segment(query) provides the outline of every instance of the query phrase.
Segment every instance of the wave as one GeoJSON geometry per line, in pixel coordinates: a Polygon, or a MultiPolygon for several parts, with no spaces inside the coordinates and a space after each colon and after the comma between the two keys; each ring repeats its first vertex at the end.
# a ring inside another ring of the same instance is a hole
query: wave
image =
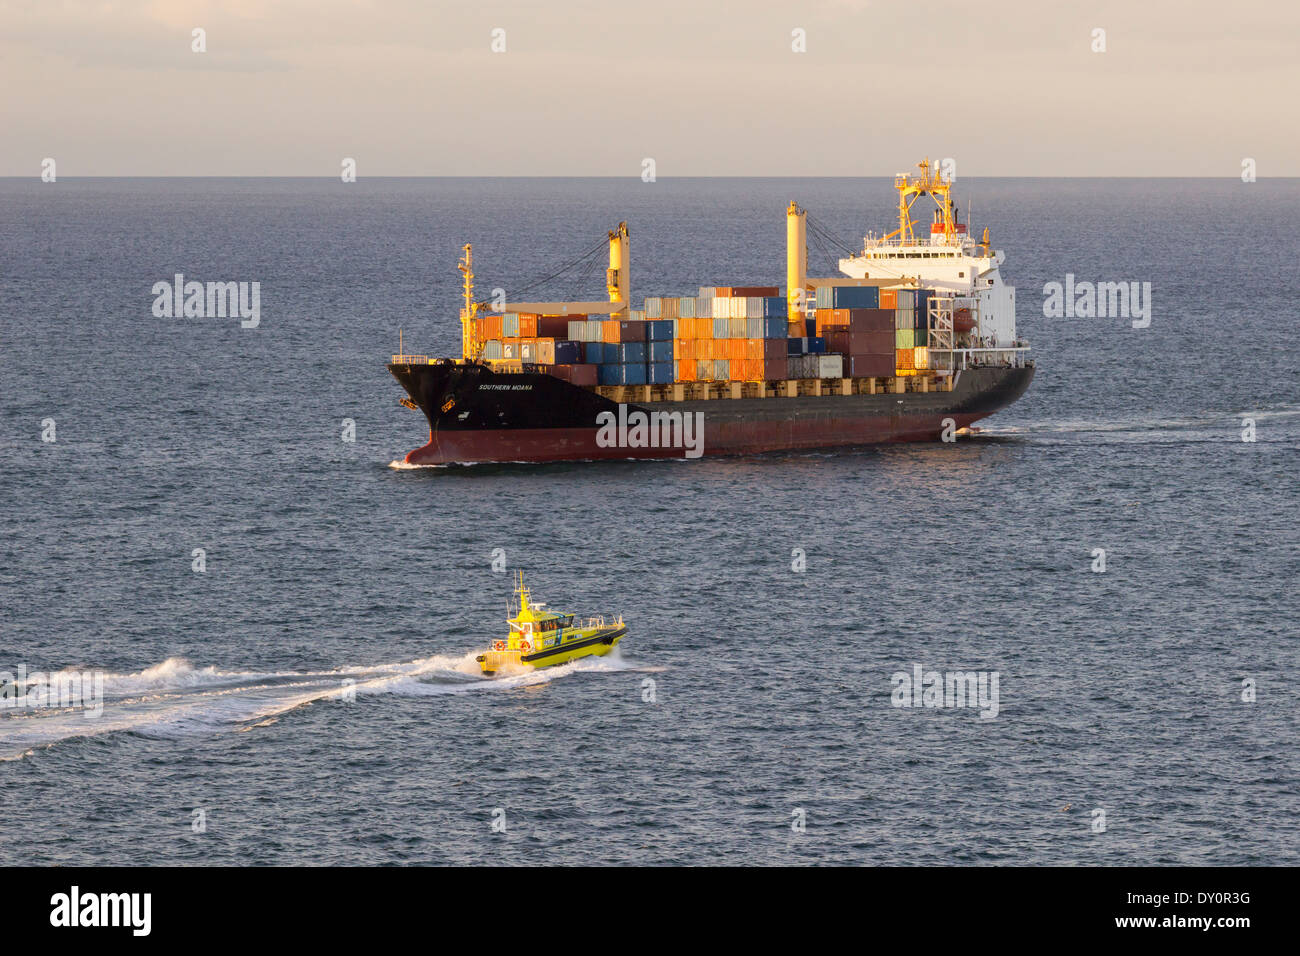
{"type": "Polygon", "coordinates": [[[482,678],[474,650],[460,656],[438,655],[406,662],[350,666],[318,671],[225,671],[212,666],[197,667],[184,658],[171,658],[137,672],[121,674],[84,669],[32,676],[27,685],[33,705],[0,709],[0,761],[14,760],[69,740],[124,732],[165,739],[249,729],[274,723],[281,715],[315,702],[385,695],[416,697],[500,692],[548,682],[576,673],[632,670],[617,648],[609,655],[538,670],[527,668],[490,679],[482,678]],[[102,680],[102,695],[87,691],[72,700],[60,695],[60,681],[89,673],[102,680]]]}

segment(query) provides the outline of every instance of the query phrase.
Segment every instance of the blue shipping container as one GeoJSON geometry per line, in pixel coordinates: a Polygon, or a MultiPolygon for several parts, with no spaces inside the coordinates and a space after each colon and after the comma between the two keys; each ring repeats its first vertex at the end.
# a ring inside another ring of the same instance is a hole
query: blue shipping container
{"type": "Polygon", "coordinates": [[[621,379],[622,366],[614,364],[600,364],[597,369],[598,385],[617,385],[622,384],[621,379]]]}
{"type": "Polygon", "coordinates": [[[555,346],[555,364],[580,364],[582,360],[582,348],[581,343],[571,341],[556,341],[555,346]]]}
{"type": "Polygon", "coordinates": [[[824,337],[810,337],[806,340],[808,354],[825,354],[827,350],[827,344],[824,337]]]}
{"type": "Polygon", "coordinates": [[[807,349],[805,338],[787,338],[787,356],[800,355],[806,353],[807,349]]]}
{"type": "Polygon", "coordinates": [[[644,364],[646,360],[646,344],[642,342],[625,342],[616,346],[618,362],[622,364],[644,364]]]}
{"type": "Polygon", "coordinates": [[[647,366],[648,374],[648,380],[647,384],[657,385],[662,384],[670,384],[674,381],[673,374],[673,363],[669,361],[653,363],[647,366]]]}
{"type": "Polygon", "coordinates": [[[673,338],[674,324],[673,320],[667,320],[660,319],[647,321],[647,341],[669,341],[673,338]]]}
{"type": "Polygon", "coordinates": [[[788,315],[788,303],[785,297],[763,297],[763,316],[767,318],[786,318],[788,315]]]}
{"type": "Polygon", "coordinates": [[[879,291],[877,287],[872,286],[868,287],[832,287],[832,308],[878,308],[879,302],[879,291]]]}
{"type": "Polygon", "coordinates": [[[674,350],[672,341],[657,341],[649,343],[648,363],[672,362],[673,354],[674,350]]]}
{"type": "Polygon", "coordinates": [[[626,364],[618,366],[621,371],[621,376],[618,384],[627,385],[642,385],[647,384],[647,369],[646,365],[638,363],[639,364],[626,364]]]}
{"type": "Polygon", "coordinates": [[[605,344],[600,342],[588,342],[583,344],[583,361],[588,364],[602,365],[606,363],[606,351],[605,344]]]}

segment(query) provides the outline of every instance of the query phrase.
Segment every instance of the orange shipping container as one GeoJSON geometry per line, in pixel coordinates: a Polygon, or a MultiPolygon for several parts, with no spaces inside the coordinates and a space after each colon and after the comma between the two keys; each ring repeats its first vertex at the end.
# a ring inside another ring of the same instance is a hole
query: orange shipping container
{"type": "Polygon", "coordinates": [[[882,289],[879,293],[879,307],[883,309],[897,309],[897,290],[886,290],[882,289]]]}
{"type": "Polygon", "coordinates": [[[676,339],[674,342],[674,360],[680,362],[686,362],[693,365],[696,351],[695,347],[696,343],[692,340],[686,339],[676,339]]]}
{"type": "Polygon", "coordinates": [[[914,367],[914,357],[912,349],[896,350],[896,368],[902,370],[912,370],[914,367]]]}
{"type": "Polygon", "coordinates": [[[601,322],[602,334],[602,341],[606,343],[618,343],[620,339],[620,322],[617,320],[606,320],[601,322]]]}
{"type": "Polygon", "coordinates": [[[537,336],[538,320],[537,314],[526,314],[522,313],[518,316],[520,325],[519,329],[521,338],[531,338],[537,336]]]}

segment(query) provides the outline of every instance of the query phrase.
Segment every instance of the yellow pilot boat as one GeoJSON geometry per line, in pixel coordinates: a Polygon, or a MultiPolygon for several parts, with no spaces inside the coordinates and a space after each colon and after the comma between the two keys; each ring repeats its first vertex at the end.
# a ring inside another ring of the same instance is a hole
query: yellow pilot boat
{"type": "Polygon", "coordinates": [[[490,650],[476,657],[484,676],[492,676],[504,667],[520,665],[542,668],[589,656],[602,656],[609,653],[627,633],[621,615],[615,621],[606,621],[602,616],[579,621],[572,615],[552,612],[541,602],[532,602],[520,571],[516,580],[517,613],[508,619],[509,633],[505,640],[496,640],[490,650]]]}

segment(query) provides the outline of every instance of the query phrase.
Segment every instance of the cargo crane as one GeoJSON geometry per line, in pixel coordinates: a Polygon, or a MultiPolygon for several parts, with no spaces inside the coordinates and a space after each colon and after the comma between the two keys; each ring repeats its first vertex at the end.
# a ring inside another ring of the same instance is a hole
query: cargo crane
{"type": "MultiPolygon", "coordinates": [[[[630,243],[626,221],[607,234],[609,262],[606,278],[609,301],[524,301],[513,302],[475,301],[472,244],[466,242],[458,267],[463,276],[463,305],[460,311],[462,330],[462,362],[474,362],[480,359],[483,347],[475,332],[475,318],[484,310],[500,313],[532,313],[555,314],[575,313],[616,315],[626,311],[630,304],[630,243]]],[[[550,275],[526,285],[522,292],[534,288],[589,260],[599,246],[588,251],[550,275]]]]}

